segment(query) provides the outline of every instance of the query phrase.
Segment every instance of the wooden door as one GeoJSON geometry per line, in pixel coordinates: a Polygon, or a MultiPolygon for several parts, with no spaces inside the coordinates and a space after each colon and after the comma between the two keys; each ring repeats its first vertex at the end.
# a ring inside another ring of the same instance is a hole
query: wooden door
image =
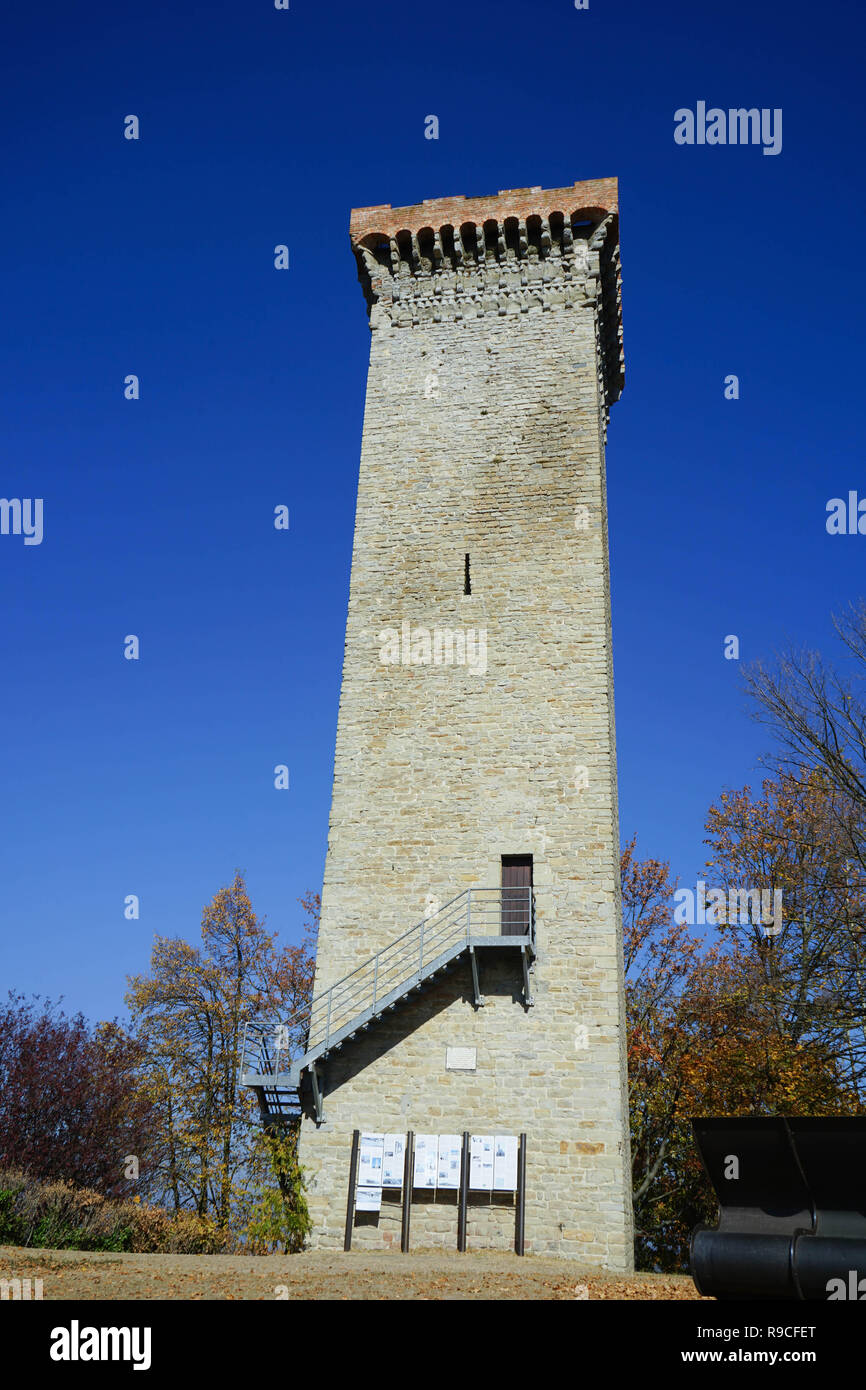
{"type": "Polygon", "coordinates": [[[533,860],[531,855],[511,855],[502,857],[501,926],[501,935],[528,935],[530,927],[533,860]]]}

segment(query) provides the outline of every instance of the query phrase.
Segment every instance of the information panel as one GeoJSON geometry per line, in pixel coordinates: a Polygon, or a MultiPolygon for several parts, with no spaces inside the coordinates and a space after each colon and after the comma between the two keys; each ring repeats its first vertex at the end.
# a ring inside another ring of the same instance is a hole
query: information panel
{"type": "Polygon", "coordinates": [[[381,1134],[361,1133],[360,1140],[358,1178],[359,1187],[381,1187],[384,1144],[385,1136],[381,1134]]]}
{"type": "Polygon", "coordinates": [[[518,1139],[514,1136],[507,1136],[497,1135],[494,1140],[494,1167],[493,1190],[513,1192],[517,1190],[518,1146],[518,1139]]]}
{"type": "Polygon", "coordinates": [[[377,1212],[381,1210],[382,1192],[382,1187],[358,1187],[355,1206],[357,1211],[372,1211],[377,1212]]]}
{"type": "Polygon", "coordinates": [[[474,1190],[487,1191],[493,1191],[494,1159],[494,1135],[472,1135],[470,1141],[470,1188],[474,1190]]]}
{"type": "Polygon", "coordinates": [[[383,1186],[389,1188],[402,1188],[404,1160],[406,1141],[404,1135],[386,1134],[384,1138],[384,1145],[382,1175],[383,1186]]]}
{"type": "Polygon", "coordinates": [[[422,1135],[418,1134],[415,1139],[413,1186],[419,1188],[435,1189],[438,1169],[438,1135],[422,1135]]]}
{"type": "Polygon", "coordinates": [[[438,1187],[444,1189],[458,1189],[460,1183],[462,1136],[458,1135],[439,1135],[438,1140],[438,1187]]]}
{"type": "MultiPolygon", "coordinates": [[[[358,1210],[377,1211],[381,1209],[382,1189],[402,1189],[407,1142],[405,1134],[377,1134],[364,1132],[360,1136],[356,1204],[358,1210]]],[[[469,1187],[474,1191],[514,1193],[518,1183],[518,1138],[510,1135],[471,1135],[469,1142],[469,1187]]],[[[413,1188],[458,1190],[460,1186],[462,1155],[462,1134],[417,1134],[414,1144],[413,1188]]]]}

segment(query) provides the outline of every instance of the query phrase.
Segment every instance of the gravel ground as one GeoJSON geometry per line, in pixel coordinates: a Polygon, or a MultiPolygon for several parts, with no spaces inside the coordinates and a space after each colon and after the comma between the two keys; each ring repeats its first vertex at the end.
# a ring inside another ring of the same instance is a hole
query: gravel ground
{"type": "Polygon", "coordinates": [[[482,1253],[336,1253],[316,1251],[288,1257],[105,1254],[74,1251],[34,1250],[0,1246],[0,1278],[42,1278],[44,1300],[207,1300],[340,1299],[385,1300],[394,1299],[543,1300],[556,1299],[695,1300],[700,1298],[688,1276],[642,1274],[621,1276],[584,1272],[572,1262],[553,1258],[482,1253]]]}

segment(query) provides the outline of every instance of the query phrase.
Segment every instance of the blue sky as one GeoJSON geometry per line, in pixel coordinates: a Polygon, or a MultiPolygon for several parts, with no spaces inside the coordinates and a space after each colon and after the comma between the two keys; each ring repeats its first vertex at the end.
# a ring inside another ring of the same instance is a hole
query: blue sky
{"type": "Polygon", "coordinates": [[[704,814],[722,788],[752,781],[767,734],[750,721],[736,662],[723,659],[724,636],[736,633],[744,661],[792,642],[831,648],[829,615],[862,593],[866,538],[826,534],[827,499],[866,487],[862,434],[864,256],[862,12],[855,4],[656,3],[552,0],[445,9],[292,0],[286,13],[261,0],[209,3],[20,7],[2,20],[1,496],[44,498],[43,544],[0,535],[2,986],[50,994],[96,1018],[122,1013],[126,974],[146,968],[154,932],[197,939],[202,905],[242,867],[256,908],[288,940],[298,934],[301,894],[320,887],[326,838],[369,332],[348,238],[349,208],[616,175],[620,179],[626,390],[611,414],[608,465],[621,824],[645,853],[669,858],[686,884],[701,871],[704,814]],[[783,109],[783,150],[675,145],[674,110],[708,104],[783,109]],[[141,660],[123,660],[125,634],[141,637],[141,660]],[[290,766],[290,791],[273,789],[274,764],[290,766]],[[291,270],[273,269],[275,244],[290,246],[291,270]],[[140,376],[141,400],[123,399],[126,374],[140,376]],[[290,507],[289,532],[273,530],[273,508],[290,507]],[[125,921],[122,902],[139,894],[141,919],[125,921]],[[726,374],[739,375],[740,400],[724,400],[726,374]],[[142,123],[137,143],[122,138],[128,113],[142,123]],[[423,138],[426,115],[439,116],[439,141],[423,138]]]}

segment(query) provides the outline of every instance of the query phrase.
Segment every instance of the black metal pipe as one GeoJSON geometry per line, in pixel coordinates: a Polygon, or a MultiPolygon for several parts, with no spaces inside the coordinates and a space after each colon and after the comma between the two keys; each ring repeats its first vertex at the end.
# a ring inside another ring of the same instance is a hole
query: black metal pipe
{"type": "Polygon", "coordinates": [[[517,1255],[524,1256],[525,1222],[526,1152],[526,1133],[521,1133],[519,1137],[518,1162],[518,1183],[515,1240],[515,1251],[517,1255]]]}
{"type": "Polygon", "coordinates": [[[462,1253],[466,1251],[467,1243],[467,1213],[470,1158],[470,1137],[469,1132],[463,1132],[462,1139],[461,1166],[458,1208],[458,1235],[457,1250],[462,1253]]]}
{"type": "Polygon", "coordinates": [[[355,1129],[353,1133],[350,1167],[347,1208],[344,1242],[344,1251],[351,1251],[355,1204],[355,1198],[359,1153],[360,1130],[355,1129]]]}
{"type": "Polygon", "coordinates": [[[407,1132],[404,1162],[402,1204],[401,1253],[408,1253],[410,1246],[410,1226],[413,1183],[414,1151],[414,1131],[407,1132]]]}

